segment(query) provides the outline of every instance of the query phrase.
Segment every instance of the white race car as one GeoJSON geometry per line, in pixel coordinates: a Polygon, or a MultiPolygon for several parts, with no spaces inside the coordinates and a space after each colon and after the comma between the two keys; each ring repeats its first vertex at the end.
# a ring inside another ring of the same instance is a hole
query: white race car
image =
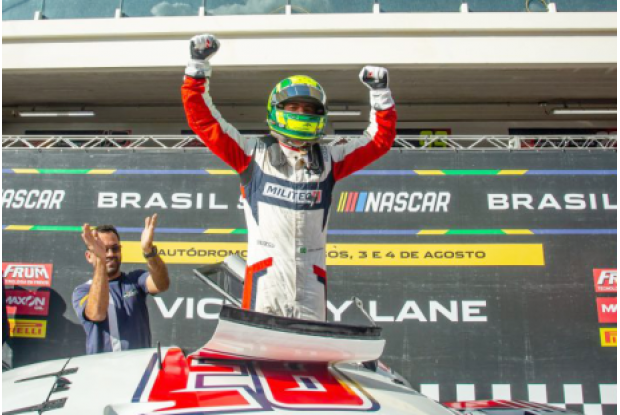
{"type": "Polygon", "coordinates": [[[2,379],[2,415],[30,414],[75,415],[79,414],[126,415],[153,414],[214,414],[323,413],[331,415],[370,412],[378,414],[453,415],[462,413],[476,415],[501,413],[505,415],[560,415],[569,411],[544,405],[517,401],[460,402],[442,405],[413,390],[408,382],[379,361],[385,345],[380,328],[374,325],[358,326],[300,320],[269,315],[237,308],[240,279],[234,269],[241,265],[229,262],[195,270],[197,275],[227,298],[233,305],[223,306],[215,333],[203,347],[187,356],[179,347],[146,349],[77,357],[35,364],[3,372],[2,379]]]}

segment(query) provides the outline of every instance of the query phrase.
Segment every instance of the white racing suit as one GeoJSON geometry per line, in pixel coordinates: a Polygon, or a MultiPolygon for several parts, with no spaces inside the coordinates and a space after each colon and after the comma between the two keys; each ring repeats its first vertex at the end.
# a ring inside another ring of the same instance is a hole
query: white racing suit
{"type": "Polygon", "coordinates": [[[326,261],[326,235],[333,189],[336,182],[363,168],[382,156],[391,148],[396,134],[396,112],[389,90],[371,92],[372,108],[369,127],[362,138],[340,145],[330,146],[315,144],[307,154],[282,145],[271,135],[259,140],[244,138],[238,131],[224,120],[213,105],[204,80],[186,76],[182,90],[183,100],[189,124],[193,130],[213,152],[240,174],[243,203],[248,231],[248,256],[243,298],[243,308],[289,317],[324,321],[326,317],[327,284],[326,261]]]}

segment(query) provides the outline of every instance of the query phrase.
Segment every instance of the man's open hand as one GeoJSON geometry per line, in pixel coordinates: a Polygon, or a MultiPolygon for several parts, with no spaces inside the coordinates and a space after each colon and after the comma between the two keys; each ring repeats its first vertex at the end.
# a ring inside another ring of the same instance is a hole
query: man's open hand
{"type": "Polygon", "coordinates": [[[151,217],[145,217],[145,226],[141,236],[141,246],[143,253],[148,254],[152,251],[154,234],[156,226],[157,220],[157,214],[155,214],[151,217]]]}
{"type": "Polygon", "coordinates": [[[87,223],[83,225],[81,236],[88,250],[94,254],[98,258],[105,261],[106,257],[106,248],[104,244],[98,236],[98,232],[90,227],[87,223]]]}

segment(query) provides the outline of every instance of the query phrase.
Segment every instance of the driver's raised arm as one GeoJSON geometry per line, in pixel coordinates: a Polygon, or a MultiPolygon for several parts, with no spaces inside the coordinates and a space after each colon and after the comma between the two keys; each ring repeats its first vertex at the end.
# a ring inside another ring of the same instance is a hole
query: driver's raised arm
{"type": "Polygon", "coordinates": [[[185,72],[185,79],[182,88],[182,98],[189,125],[210,150],[239,173],[243,172],[251,162],[251,155],[254,150],[255,142],[245,138],[231,125],[224,120],[219,112],[215,107],[209,94],[209,85],[211,73],[211,67],[209,60],[218,50],[220,45],[218,40],[212,35],[199,35],[192,38],[190,42],[191,59],[188,63],[185,72]]]}
{"type": "Polygon", "coordinates": [[[381,67],[367,66],[362,69],[359,76],[362,83],[369,88],[371,109],[370,114],[370,124],[362,137],[344,144],[330,147],[333,163],[334,179],[338,181],[365,167],[381,157],[389,151],[396,136],[397,115],[389,87],[388,70],[381,67]]]}

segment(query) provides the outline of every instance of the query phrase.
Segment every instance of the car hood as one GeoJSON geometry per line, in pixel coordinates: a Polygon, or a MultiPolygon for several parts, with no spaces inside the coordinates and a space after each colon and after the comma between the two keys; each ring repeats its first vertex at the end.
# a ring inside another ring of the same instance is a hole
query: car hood
{"type": "Polygon", "coordinates": [[[311,362],[292,362],[247,360],[203,352],[186,357],[180,348],[162,348],[160,356],[156,349],[150,349],[86,356],[31,365],[3,373],[3,412],[35,413],[39,410],[57,415],[92,414],[118,415],[211,413],[215,414],[237,412],[299,414],[299,410],[330,414],[349,414],[353,411],[389,414],[454,415],[451,411],[413,390],[383,366],[370,370],[362,364],[349,363],[335,364],[311,362]]]}

